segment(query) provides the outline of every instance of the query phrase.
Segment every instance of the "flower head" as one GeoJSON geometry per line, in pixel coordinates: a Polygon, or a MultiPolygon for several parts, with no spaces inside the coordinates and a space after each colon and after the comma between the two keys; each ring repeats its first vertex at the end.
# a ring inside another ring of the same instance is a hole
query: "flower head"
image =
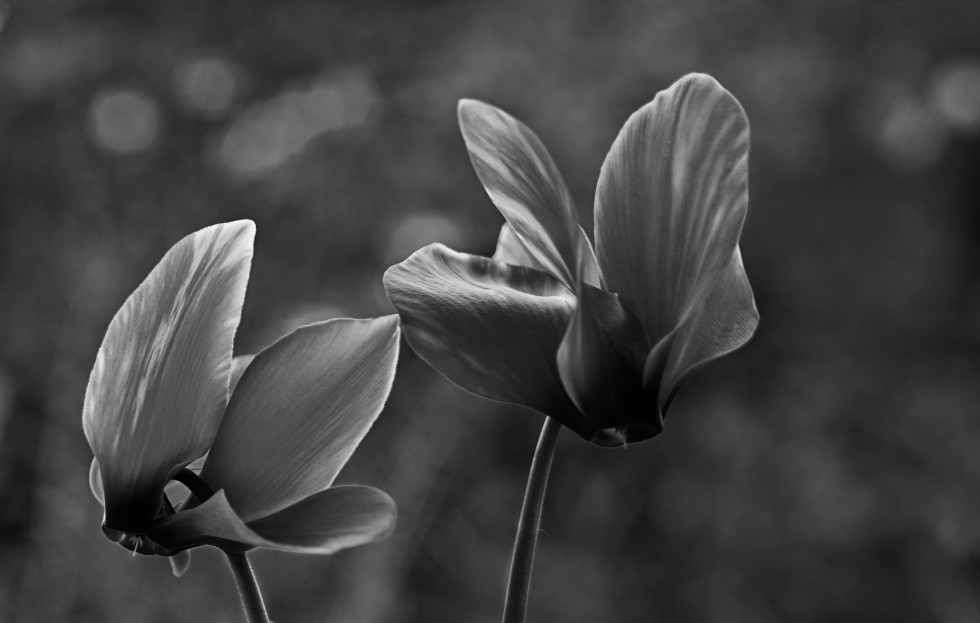
{"type": "Polygon", "coordinates": [[[758,324],[758,315],[737,245],[747,208],[748,123],[740,104],[710,76],[691,73],[632,115],[617,137],[601,169],[595,200],[595,250],[579,224],[565,183],[540,139],[518,120],[490,105],[470,100],[459,102],[459,121],[474,169],[505,221],[492,259],[459,253],[438,244],[427,246],[385,272],[386,293],[401,315],[409,343],[424,360],[466,390],[491,399],[529,406],[555,419],[593,443],[611,446],[648,439],[662,431],[663,417],[680,386],[698,367],[746,343],[758,324]]]}
{"type": "MultiPolygon", "coordinates": [[[[383,538],[391,532],[395,516],[394,502],[382,491],[366,486],[330,486],[378,415],[390,391],[398,350],[399,328],[396,315],[367,320],[337,319],[304,326],[277,341],[251,359],[232,359],[233,338],[239,322],[249,272],[255,228],[250,220],[205,227],[177,243],[128,299],[110,323],[90,377],[83,410],[83,429],[95,456],[89,478],[93,491],[105,508],[103,530],[108,537],[135,552],[172,556],[206,543],[233,552],[260,546],[289,551],[325,553],[383,538]],[[198,489],[180,505],[165,490],[172,479],[182,476],[198,489]],[[201,466],[199,476],[185,470],[194,460],[201,466]]],[[[186,566],[187,554],[175,558],[175,571],[186,566]]]]}

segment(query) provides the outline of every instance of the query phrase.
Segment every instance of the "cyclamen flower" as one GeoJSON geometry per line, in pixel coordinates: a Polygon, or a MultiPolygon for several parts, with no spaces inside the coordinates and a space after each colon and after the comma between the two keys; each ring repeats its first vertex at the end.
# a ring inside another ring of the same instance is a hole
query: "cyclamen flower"
{"type": "Polygon", "coordinates": [[[381,490],[364,486],[330,486],[382,409],[393,380],[399,340],[399,324],[395,315],[369,320],[336,319],[301,327],[256,355],[242,372],[243,359],[235,360],[240,378],[228,399],[233,373],[232,348],[248,281],[255,227],[250,220],[207,227],[180,240],[127,300],[111,322],[95,362],[85,396],[82,427],[95,456],[89,478],[93,491],[105,508],[103,530],[107,537],[134,552],[172,556],[176,574],[187,566],[187,548],[210,544],[233,554],[257,547],[322,554],[384,538],[394,529],[395,502],[381,490]],[[206,453],[199,478],[193,479],[199,494],[176,506],[164,490],[170,481],[206,453]]]}
{"type": "Polygon", "coordinates": [[[749,127],[738,101],[709,75],[687,75],[631,116],[614,142],[600,172],[595,201],[595,251],[578,222],[566,185],[541,140],[519,121],[495,107],[469,99],[459,102],[459,122],[474,168],[490,198],[506,220],[492,259],[455,252],[438,243],[425,247],[385,273],[387,295],[400,313],[409,343],[424,360],[461,387],[483,397],[533,407],[598,445],[615,446],[650,438],[662,431],[663,419],[680,386],[703,364],[743,345],[754,332],[759,318],[737,244],[747,210],[749,127]]]}

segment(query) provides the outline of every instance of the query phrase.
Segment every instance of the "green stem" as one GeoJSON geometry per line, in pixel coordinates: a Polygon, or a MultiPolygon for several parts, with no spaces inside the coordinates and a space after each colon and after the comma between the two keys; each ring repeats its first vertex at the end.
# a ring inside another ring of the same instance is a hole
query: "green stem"
{"type": "MultiPolygon", "coordinates": [[[[245,614],[247,623],[269,623],[269,617],[254,573],[245,552],[235,553],[224,552],[227,558],[235,579],[245,614]]],[[[180,471],[172,478],[184,485],[202,503],[212,496],[213,492],[207,483],[197,474],[185,468],[180,471]]]]}
{"type": "Polygon", "coordinates": [[[504,608],[503,623],[520,623],[524,622],[537,537],[548,479],[558,436],[562,426],[555,420],[548,416],[543,425],[531,465],[517,532],[511,566],[504,608]]]}
{"type": "Polygon", "coordinates": [[[235,554],[226,552],[226,556],[233,573],[245,613],[247,623],[269,623],[268,614],[252,568],[244,552],[235,554]]]}

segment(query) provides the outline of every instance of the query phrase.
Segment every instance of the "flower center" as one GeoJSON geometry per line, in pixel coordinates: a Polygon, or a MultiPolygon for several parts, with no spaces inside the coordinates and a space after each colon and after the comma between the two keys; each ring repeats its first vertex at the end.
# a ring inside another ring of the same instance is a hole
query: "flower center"
{"type": "MultiPolygon", "coordinates": [[[[145,555],[171,555],[168,551],[158,545],[141,533],[129,533],[115,530],[103,524],[102,530],[106,537],[122,546],[126,550],[145,555]]],[[[154,522],[159,521],[175,514],[175,510],[168,497],[164,493],[162,503],[154,518],[154,522]]]]}

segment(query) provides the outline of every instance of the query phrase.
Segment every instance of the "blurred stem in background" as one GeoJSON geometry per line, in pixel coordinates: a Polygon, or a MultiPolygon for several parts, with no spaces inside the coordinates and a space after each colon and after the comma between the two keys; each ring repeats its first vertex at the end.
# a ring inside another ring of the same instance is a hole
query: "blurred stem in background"
{"type": "Polygon", "coordinates": [[[522,623],[524,620],[537,537],[546,489],[558,436],[562,426],[556,420],[546,417],[532,461],[519,522],[512,560],[504,608],[503,623],[522,623]]]}

